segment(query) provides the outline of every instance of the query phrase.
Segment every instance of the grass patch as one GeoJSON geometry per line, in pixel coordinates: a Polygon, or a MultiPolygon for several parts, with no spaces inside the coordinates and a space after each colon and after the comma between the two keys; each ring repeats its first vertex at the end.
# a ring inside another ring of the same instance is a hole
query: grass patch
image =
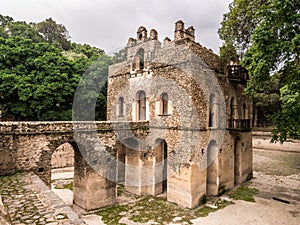
{"type": "Polygon", "coordinates": [[[73,191],[74,186],[73,182],[69,182],[71,183],[63,184],[55,185],[55,189],[68,189],[72,191],[73,191]]]}
{"type": "Polygon", "coordinates": [[[95,214],[102,216],[104,223],[108,225],[119,224],[119,220],[123,217],[126,217],[130,220],[134,222],[144,223],[151,222],[161,224],[168,224],[175,221],[173,221],[176,216],[180,219],[175,222],[180,223],[192,224],[191,220],[200,217],[206,216],[210,213],[234,203],[222,200],[215,200],[215,204],[218,208],[211,208],[207,206],[202,206],[196,209],[190,210],[191,209],[182,208],[175,204],[168,202],[163,199],[150,196],[142,197],[135,202],[124,205],[117,204],[117,205],[106,207],[96,211],[95,214]]]}
{"type": "Polygon", "coordinates": [[[146,197],[134,203],[130,212],[131,216],[129,216],[129,219],[135,222],[139,222],[144,223],[151,221],[156,222],[160,224],[164,223],[168,223],[172,222],[173,218],[177,217],[178,216],[182,217],[183,216],[189,211],[178,206],[174,204],[168,202],[162,199],[151,197],[146,197]]]}
{"type": "Polygon", "coordinates": [[[125,213],[128,209],[126,205],[122,205],[116,204],[116,205],[105,207],[96,211],[95,214],[102,216],[102,219],[105,224],[110,225],[121,224],[118,222],[124,215],[120,213],[124,212],[125,213]]]}
{"type": "Polygon", "coordinates": [[[254,196],[258,193],[258,190],[253,188],[250,188],[244,185],[242,185],[236,189],[229,192],[228,191],[228,196],[233,199],[238,200],[242,200],[250,202],[255,202],[254,196]]]}

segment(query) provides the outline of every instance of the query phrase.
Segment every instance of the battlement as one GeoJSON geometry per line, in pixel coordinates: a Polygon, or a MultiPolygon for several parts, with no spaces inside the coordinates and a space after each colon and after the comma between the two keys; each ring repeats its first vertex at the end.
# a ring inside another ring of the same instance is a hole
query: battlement
{"type": "MultiPolygon", "coordinates": [[[[195,41],[195,30],[193,26],[185,28],[184,21],[180,20],[175,23],[174,38],[172,41],[169,37],[165,37],[163,43],[160,42],[158,38],[158,32],[154,29],[150,29],[150,35],[145,27],[141,26],[137,29],[136,38],[130,37],[127,43],[127,58],[126,62],[121,63],[110,66],[109,73],[109,77],[115,77],[121,74],[127,74],[128,76],[149,73],[151,66],[155,60],[165,54],[165,57],[169,57],[170,54],[175,54],[174,51],[178,50],[175,46],[182,46],[184,49],[188,49],[192,53],[197,55],[207,64],[209,68],[221,74],[226,74],[226,69],[222,65],[220,57],[211,50],[203,46],[195,41]]],[[[181,58],[181,55],[177,53],[177,57],[181,58]]]]}

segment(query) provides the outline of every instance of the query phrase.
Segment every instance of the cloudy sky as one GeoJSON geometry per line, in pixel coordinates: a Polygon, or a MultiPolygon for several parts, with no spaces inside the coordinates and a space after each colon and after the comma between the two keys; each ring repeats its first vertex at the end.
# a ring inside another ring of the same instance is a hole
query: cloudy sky
{"type": "Polygon", "coordinates": [[[12,16],[15,20],[20,20],[30,22],[39,22],[51,17],[57,22],[66,26],[70,34],[72,40],[81,43],[87,43],[97,47],[103,49],[108,53],[112,53],[125,46],[129,37],[135,37],[138,27],[142,25],[146,27],[148,31],[153,28],[157,30],[161,42],[167,36],[173,40],[174,26],[175,22],[181,19],[185,22],[186,27],[193,25],[196,30],[196,41],[218,53],[221,42],[218,37],[217,31],[220,26],[223,16],[228,10],[228,5],[234,0],[153,0],[149,1],[143,0],[0,0],[0,14],[12,16]]]}

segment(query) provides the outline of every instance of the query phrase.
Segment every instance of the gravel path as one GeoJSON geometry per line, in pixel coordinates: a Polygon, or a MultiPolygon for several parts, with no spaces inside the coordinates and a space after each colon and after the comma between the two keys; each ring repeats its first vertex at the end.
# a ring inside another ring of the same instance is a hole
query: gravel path
{"type": "Polygon", "coordinates": [[[45,185],[37,176],[31,173],[18,173],[18,174],[11,176],[0,177],[0,185],[1,195],[3,202],[6,206],[11,219],[11,224],[15,225],[41,225],[46,224],[51,225],[55,225],[86,224],[81,220],[80,220],[76,214],[67,206],[52,192],[45,185]]]}

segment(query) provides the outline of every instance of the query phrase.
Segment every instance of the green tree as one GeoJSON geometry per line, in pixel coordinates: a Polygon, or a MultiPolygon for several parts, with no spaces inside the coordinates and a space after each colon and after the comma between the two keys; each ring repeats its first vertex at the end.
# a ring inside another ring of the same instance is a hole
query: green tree
{"type": "Polygon", "coordinates": [[[8,36],[18,36],[24,38],[33,40],[35,42],[40,42],[44,41],[43,37],[34,29],[33,30],[33,26],[28,24],[25,22],[15,21],[17,22],[12,22],[7,24],[5,28],[8,36]]]}
{"type": "Polygon", "coordinates": [[[61,49],[66,50],[70,49],[70,45],[71,45],[70,41],[68,39],[70,38],[69,33],[65,26],[61,24],[57,24],[52,18],[49,18],[44,21],[36,24],[34,24],[34,26],[39,33],[44,37],[46,41],[52,44],[61,49]]]}
{"type": "Polygon", "coordinates": [[[280,87],[281,89],[280,75],[279,73],[275,73],[274,75],[270,77],[270,80],[266,81],[263,88],[259,89],[257,89],[253,96],[253,105],[254,117],[256,121],[256,125],[260,127],[263,126],[270,126],[272,118],[271,117],[274,113],[275,112],[279,111],[280,107],[280,87]]]}
{"type": "Polygon", "coordinates": [[[102,50],[96,47],[91,46],[87,44],[72,43],[71,46],[71,51],[77,54],[83,54],[88,58],[96,59],[98,57],[104,54],[104,50],[102,50]]]}
{"type": "Polygon", "coordinates": [[[299,57],[300,35],[299,29],[300,15],[300,2],[296,0],[256,0],[252,1],[244,0],[235,0],[230,6],[230,12],[225,15],[219,33],[220,37],[225,41],[225,44],[232,44],[239,54],[242,60],[242,64],[248,68],[252,80],[248,82],[246,92],[249,94],[253,94],[262,89],[265,83],[270,80],[270,76],[276,72],[280,74],[281,87],[280,90],[280,109],[273,112],[272,120],[275,126],[273,140],[285,141],[288,135],[295,134],[300,134],[300,120],[299,111],[300,107],[299,92],[300,88],[299,73],[300,69],[299,64],[299,57]]]}
{"type": "Polygon", "coordinates": [[[107,88],[108,66],[113,63],[112,57],[105,55],[101,55],[94,61],[89,65],[76,89],[76,94],[74,97],[73,110],[73,119],[78,120],[95,120],[93,119],[102,120],[106,120],[106,106],[107,88]]]}
{"type": "MultiPolygon", "coordinates": [[[[225,41],[223,48],[229,48],[227,51],[223,50],[223,52],[232,52],[232,46],[234,46],[235,50],[232,54],[238,54],[240,60],[243,58],[245,52],[249,46],[251,42],[251,36],[253,31],[261,19],[257,15],[258,10],[269,0],[234,0],[229,6],[229,12],[223,15],[223,19],[221,23],[221,27],[219,28],[218,33],[221,39],[225,41]]],[[[222,52],[220,52],[220,53],[222,57],[222,52]]],[[[228,55],[226,56],[233,57],[228,55]]]]}
{"type": "Polygon", "coordinates": [[[15,119],[20,120],[71,120],[71,115],[72,101],[75,89],[83,72],[75,69],[74,63],[62,56],[59,50],[48,43],[36,43],[29,39],[25,39],[17,36],[13,36],[6,39],[0,37],[0,93],[2,105],[5,115],[14,115],[15,119]]]}
{"type": "Polygon", "coordinates": [[[0,26],[4,26],[3,27],[12,22],[13,22],[13,18],[8,16],[5,16],[0,14],[0,26]]]}
{"type": "MultiPolygon", "coordinates": [[[[111,57],[104,55],[104,51],[92,46],[72,43],[73,47],[65,51],[60,47],[48,40],[37,32],[35,25],[36,24],[16,21],[15,23],[12,19],[7,19],[0,26],[0,101],[4,111],[4,117],[17,120],[72,120],[72,106],[75,92],[83,74],[90,73],[91,77],[89,83],[89,87],[97,87],[101,89],[97,92],[90,91],[89,96],[81,96],[81,100],[86,101],[96,98],[95,120],[106,119],[106,88],[105,84],[108,72],[108,66],[112,61],[111,57]],[[99,80],[100,76],[104,80],[99,80]]],[[[89,108],[82,108],[83,112],[91,111],[89,108]]]]}

